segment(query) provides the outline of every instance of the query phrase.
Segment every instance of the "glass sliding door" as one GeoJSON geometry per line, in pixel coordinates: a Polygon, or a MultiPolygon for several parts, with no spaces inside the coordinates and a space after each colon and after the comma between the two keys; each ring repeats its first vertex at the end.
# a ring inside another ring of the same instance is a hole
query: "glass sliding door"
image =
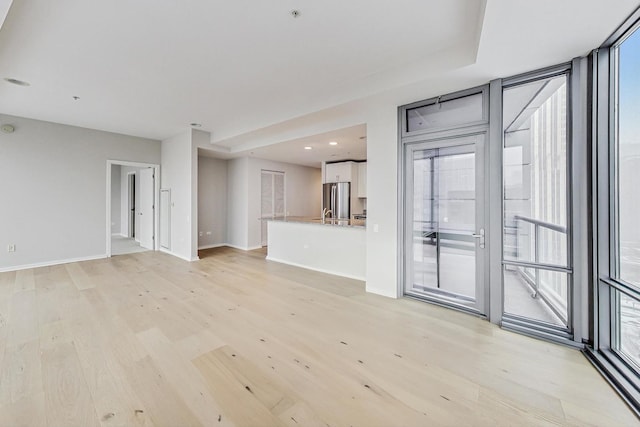
{"type": "Polygon", "coordinates": [[[503,91],[503,264],[504,314],[505,320],[514,320],[533,326],[569,331],[571,323],[571,294],[570,237],[568,199],[568,143],[567,132],[568,78],[565,73],[556,76],[532,80],[506,87],[503,91]]]}
{"type": "Polygon", "coordinates": [[[405,293],[463,307],[484,314],[485,291],[482,270],[482,253],[484,246],[483,214],[484,174],[484,133],[440,139],[405,145],[406,186],[405,251],[405,293]]]}

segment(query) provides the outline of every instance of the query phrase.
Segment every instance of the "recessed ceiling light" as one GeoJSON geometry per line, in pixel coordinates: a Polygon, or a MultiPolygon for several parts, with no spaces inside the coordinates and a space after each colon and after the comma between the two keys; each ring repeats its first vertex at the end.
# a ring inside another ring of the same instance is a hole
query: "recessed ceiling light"
{"type": "Polygon", "coordinates": [[[306,150],[310,150],[313,148],[310,146],[305,146],[304,149],[306,150]]]}
{"type": "Polygon", "coordinates": [[[10,83],[20,86],[30,86],[30,83],[13,78],[4,78],[4,80],[10,83]]]}
{"type": "Polygon", "coordinates": [[[293,18],[297,18],[300,17],[300,11],[295,9],[293,10],[291,10],[290,13],[293,18]]]}
{"type": "Polygon", "coordinates": [[[195,127],[200,127],[203,125],[199,123],[197,123],[193,122],[195,123],[190,123],[190,126],[195,127]]]}
{"type": "Polygon", "coordinates": [[[334,145],[338,145],[338,143],[334,141],[332,141],[328,143],[330,144],[328,145],[336,146],[334,145]]]}
{"type": "Polygon", "coordinates": [[[76,96],[71,97],[76,101],[80,99],[80,97],[76,96]]]}

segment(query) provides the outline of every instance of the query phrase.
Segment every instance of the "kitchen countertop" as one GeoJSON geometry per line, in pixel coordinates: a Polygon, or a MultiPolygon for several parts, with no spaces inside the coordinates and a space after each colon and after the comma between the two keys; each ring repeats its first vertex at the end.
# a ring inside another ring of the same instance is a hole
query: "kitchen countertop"
{"type": "Polygon", "coordinates": [[[355,227],[364,228],[366,225],[366,220],[362,219],[332,219],[328,218],[324,220],[321,218],[294,216],[285,216],[283,217],[261,218],[262,220],[271,221],[312,224],[329,226],[346,227],[355,227]]]}

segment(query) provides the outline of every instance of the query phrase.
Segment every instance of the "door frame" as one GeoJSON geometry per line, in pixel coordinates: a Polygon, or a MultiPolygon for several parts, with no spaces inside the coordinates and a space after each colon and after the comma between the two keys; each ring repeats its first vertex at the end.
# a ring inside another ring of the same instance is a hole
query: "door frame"
{"type": "MultiPolygon", "coordinates": [[[[106,242],[105,246],[106,250],[106,257],[112,257],[111,249],[111,184],[112,166],[117,165],[144,168],[153,168],[155,177],[154,182],[154,187],[153,192],[155,201],[159,200],[160,192],[160,165],[156,164],[136,162],[117,160],[107,160],[106,163],[106,242]]],[[[159,239],[154,237],[159,235],[159,209],[154,208],[154,225],[153,229],[154,239],[153,250],[159,250],[159,239]]]]}
{"type": "Polygon", "coordinates": [[[406,141],[401,145],[402,153],[402,170],[401,215],[399,219],[402,228],[399,236],[401,240],[399,247],[403,262],[399,266],[401,278],[399,282],[399,294],[409,297],[414,297],[426,300],[433,303],[461,310],[476,315],[488,318],[490,303],[488,219],[489,207],[488,199],[489,177],[488,161],[489,131],[486,126],[480,126],[439,133],[435,133],[406,141]],[[484,228],[484,249],[476,245],[476,278],[476,296],[474,305],[467,305],[445,298],[437,298],[435,294],[418,296],[406,293],[407,286],[405,282],[409,279],[410,263],[408,256],[413,253],[408,248],[409,227],[413,226],[408,217],[409,213],[409,202],[413,200],[413,196],[409,194],[409,189],[413,189],[408,180],[413,177],[412,170],[409,166],[409,154],[418,149],[434,149],[470,145],[463,143],[456,143],[458,140],[481,135],[480,141],[474,142],[476,158],[476,197],[481,199],[480,206],[476,206],[476,224],[474,233],[478,233],[484,228]],[[482,178],[478,184],[478,177],[482,178]]]}

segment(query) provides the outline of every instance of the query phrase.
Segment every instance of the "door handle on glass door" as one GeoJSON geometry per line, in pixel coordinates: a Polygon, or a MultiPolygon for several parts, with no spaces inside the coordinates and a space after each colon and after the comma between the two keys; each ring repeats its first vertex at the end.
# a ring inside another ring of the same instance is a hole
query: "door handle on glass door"
{"type": "Polygon", "coordinates": [[[479,232],[480,233],[476,233],[472,234],[472,237],[479,239],[479,244],[480,248],[485,248],[485,232],[484,228],[481,228],[479,232]]]}

